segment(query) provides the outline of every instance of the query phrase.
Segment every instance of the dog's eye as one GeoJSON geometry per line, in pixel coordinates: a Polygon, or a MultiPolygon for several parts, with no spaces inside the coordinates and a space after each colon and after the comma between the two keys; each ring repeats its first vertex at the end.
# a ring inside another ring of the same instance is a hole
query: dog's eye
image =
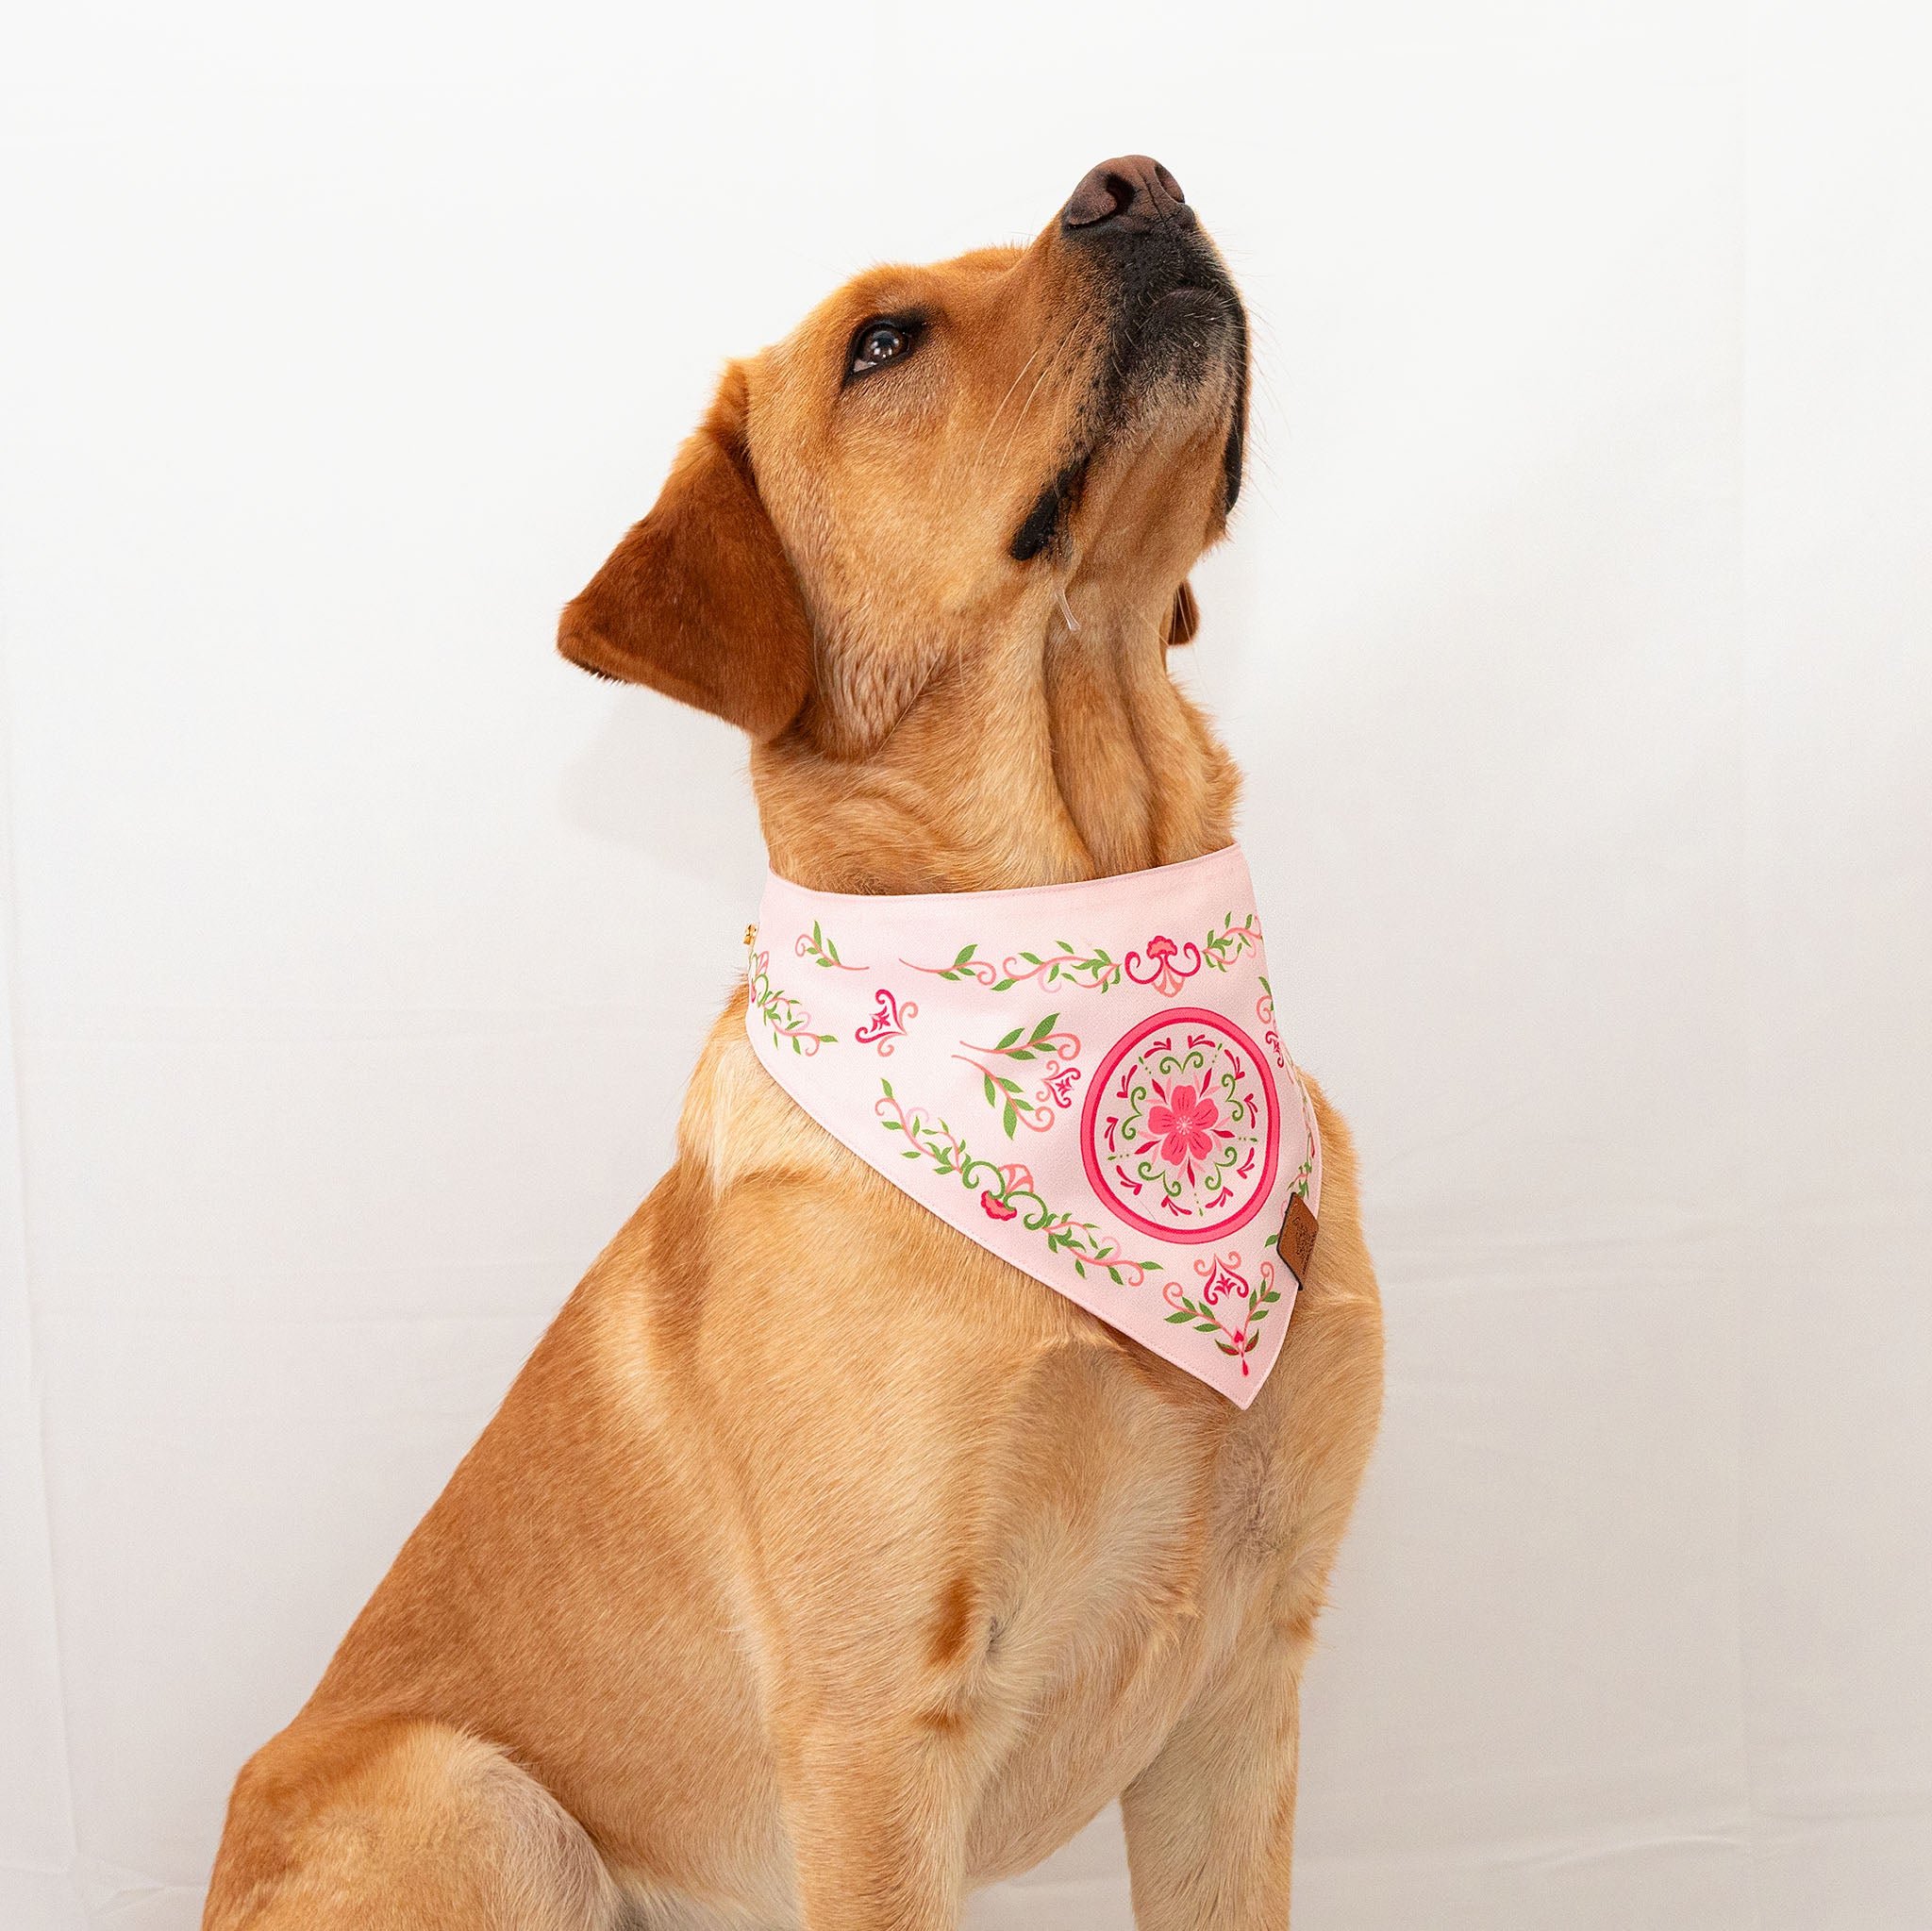
{"type": "Polygon", "coordinates": [[[848,379],[866,375],[907,355],[912,346],[912,332],[908,326],[893,322],[874,319],[861,325],[852,341],[848,379]]]}

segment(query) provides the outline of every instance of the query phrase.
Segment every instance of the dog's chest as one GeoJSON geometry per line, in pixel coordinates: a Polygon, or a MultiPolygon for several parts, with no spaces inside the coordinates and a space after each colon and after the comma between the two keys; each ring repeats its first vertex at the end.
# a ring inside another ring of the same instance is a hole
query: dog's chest
{"type": "Polygon", "coordinates": [[[989,1719],[1019,1711],[982,1799],[968,1847],[974,1883],[1029,1868],[1078,1830],[1153,1758],[1205,1679],[1226,1661],[1284,1550],[1274,1467],[1261,1415],[1237,1416],[1213,1395],[1177,1401],[1110,1350],[1045,1381],[1016,1419],[1025,1444],[995,1572],[1010,1579],[994,1598],[981,1697],[989,1719]]]}

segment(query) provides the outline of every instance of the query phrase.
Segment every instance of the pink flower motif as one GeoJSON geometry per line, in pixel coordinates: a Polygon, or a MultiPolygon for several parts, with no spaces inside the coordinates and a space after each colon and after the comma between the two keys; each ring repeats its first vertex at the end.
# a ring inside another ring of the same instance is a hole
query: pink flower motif
{"type": "Polygon", "coordinates": [[[1009,1221],[1017,1217],[1018,1209],[1001,1201],[990,1190],[983,1190],[979,1197],[982,1207],[989,1216],[998,1221],[1009,1221]]]}
{"type": "Polygon", "coordinates": [[[1127,976],[1138,984],[1154,986],[1163,996],[1172,997],[1184,982],[1202,970],[1201,950],[1191,942],[1183,948],[1164,935],[1157,935],[1146,942],[1148,969],[1144,974],[1139,969],[1142,957],[1139,951],[1128,952],[1124,963],[1127,976]],[[1185,962],[1177,965],[1175,960],[1184,958],[1185,962]]]}
{"type": "Polygon", "coordinates": [[[1216,1103],[1187,1084],[1175,1087],[1166,1103],[1158,1102],[1149,1108],[1147,1120],[1150,1132],[1160,1140],[1160,1156],[1169,1166],[1177,1168],[1205,1157],[1214,1144],[1209,1130],[1219,1118],[1216,1103]]]}

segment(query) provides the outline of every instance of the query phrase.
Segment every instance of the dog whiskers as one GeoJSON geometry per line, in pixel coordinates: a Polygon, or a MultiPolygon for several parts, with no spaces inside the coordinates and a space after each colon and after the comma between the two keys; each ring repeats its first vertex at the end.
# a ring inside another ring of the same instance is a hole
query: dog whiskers
{"type": "Polygon", "coordinates": [[[1015,420],[1014,426],[1003,450],[1000,467],[1004,467],[1025,416],[1043,383],[1054,371],[1074,332],[1070,327],[1057,342],[1046,365],[1042,368],[1015,420]]]}
{"type": "Polygon", "coordinates": [[[1043,341],[1036,344],[990,418],[975,452],[972,469],[976,475],[993,428],[1008,403],[1044,345],[1043,341]]]}

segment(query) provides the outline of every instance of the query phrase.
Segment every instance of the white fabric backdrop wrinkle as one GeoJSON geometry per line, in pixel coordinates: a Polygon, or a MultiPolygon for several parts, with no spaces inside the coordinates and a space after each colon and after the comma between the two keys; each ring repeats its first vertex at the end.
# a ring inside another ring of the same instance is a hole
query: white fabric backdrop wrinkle
{"type": "MultiPolygon", "coordinates": [[[[204,0],[183,11],[108,5],[16,19],[0,77],[0,638],[7,647],[5,1044],[0,1123],[0,1921],[24,1928],[192,1925],[233,1770],[291,1711],[576,1276],[666,1163],[682,1083],[738,964],[763,863],[734,733],[552,660],[555,610],[649,501],[722,357],[769,341],[854,267],[1031,232],[1093,159],[1137,147],[1173,167],[1242,277],[1257,325],[1254,461],[1235,541],[1197,574],[1206,626],[1188,664],[1248,774],[1243,826],[1298,1053],[1356,1127],[1391,1326],[1387,1427],[1308,1679],[1297,1924],[1921,1931],[1932,1921],[1932,1528],[1920,1503],[1932,1431],[1928,1213],[1932,408],[1924,10],[1726,1],[1243,8],[1177,36],[1153,8],[902,17],[853,36],[831,12],[775,8],[746,28],[603,6],[478,17],[424,4],[279,18],[204,0]]],[[[974,1926],[1124,1927],[1130,1918],[1114,1813],[1034,1874],[974,1900],[974,1926]]]]}

